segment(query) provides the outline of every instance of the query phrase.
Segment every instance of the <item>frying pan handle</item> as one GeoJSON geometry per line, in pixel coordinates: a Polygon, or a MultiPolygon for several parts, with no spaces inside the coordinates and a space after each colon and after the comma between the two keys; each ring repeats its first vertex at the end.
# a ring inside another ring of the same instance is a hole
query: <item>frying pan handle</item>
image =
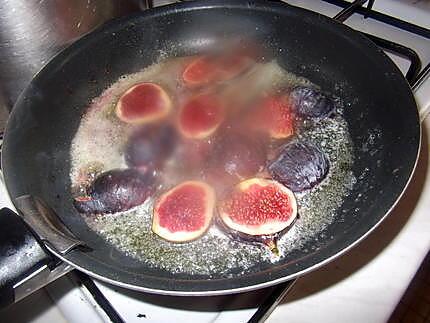
{"type": "Polygon", "coordinates": [[[11,210],[3,207],[0,211],[0,226],[1,230],[0,239],[0,308],[3,308],[21,299],[55,279],[71,270],[70,266],[60,262],[49,253],[27,225],[21,218],[11,210]]]}

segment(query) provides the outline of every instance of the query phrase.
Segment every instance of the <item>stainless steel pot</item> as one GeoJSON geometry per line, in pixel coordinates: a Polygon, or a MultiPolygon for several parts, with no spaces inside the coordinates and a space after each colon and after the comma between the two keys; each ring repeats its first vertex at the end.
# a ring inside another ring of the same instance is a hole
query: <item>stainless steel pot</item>
{"type": "Polygon", "coordinates": [[[0,108],[11,109],[18,96],[34,75],[53,55],[70,43],[108,20],[125,14],[131,11],[142,9],[148,5],[148,1],[129,0],[5,0],[0,0],[0,108]]]}

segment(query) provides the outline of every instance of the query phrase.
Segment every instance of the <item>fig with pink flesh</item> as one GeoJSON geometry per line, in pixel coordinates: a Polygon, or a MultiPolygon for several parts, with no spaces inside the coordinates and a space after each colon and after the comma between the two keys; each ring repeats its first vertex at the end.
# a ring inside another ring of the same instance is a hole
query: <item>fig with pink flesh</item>
{"type": "Polygon", "coordinates": [[[185,242],[197,239],[205,233],[210,226],[214,212],[215,200],[215,194],[212,188],[204,182],[196,181],[186,181],[176,186],[159,197],[155,204],[153,212],[152,231],[159,236],[164,239],[171,242],[185,242]]]}
{"type": "Polygon", "coordinates": [[[166,159],[170,156],[174,149],[176,140],[176,135],[174,130],[171,126],[163,124],[164,125],[146,125],[132,133],[128,140],[125,150],[125,160],[128,166],[145,170],[154,169],[161,167],[166,159]]]}
{"type": "Polygon", "coordinates": [[[198,139],[202,139],[212,135],[224,119],[224,110],[222,104],[217,96],[212,94],[201,94],[190,98],[181,108],[179,113],[178,124],[179,130],[184,137],[198,139]]]}
{"type": "Polygon", "coordinates": [[[294,134],[294,118],[291,106],[287,97],[280,95],[282,96],[270,96],[263,98],[256,109],[254,117],[252,116],[255,122],[254,128],[256,128],[268,132],[272,138],[279,139],[288,138],[294,134]]]}
{"type": "Polygon", "coordinates": [[[229,53],[214,55],[200,56],[195,59],[189,64],[186,67],[182,75],[183,80],[186,86],[190,87],[194,87],[227,81],[234,78],[250,68],[250,67],[255,61],[248,56],[238,52],[229,53]]]}
{"type": "Polygon", "coordinates": [[[154,83],[144,82],[133,86],[124,93],[117,102],[115,110],[117,117],[124,122],[134,124],[141,124],[150,122],[161,119],[167,115],[171,109],[172,103],[170,98],[166,91],[159,85],[154,83]]]}
{"type": "Polygon", "coordinates": [[[143,173],[133,169],[114,169],[100,174],[91,185],[86,196],[79,196],[74,199],[74,206],[80,213],[91,214],[101,214],[122,212],[144,203],[149,196],[155,191],[155,176],[150,172],[143,173]]]}
{"type": "Polygon", "coordinates": [[[219,203],[218,208],[219,219],[222,225],[232,237],[252,242],[265,243],[274,254],[278,254],[277,243],[277,239],[281,234],[286,232],[296,219],[297,215],[297,203],[293,192],[280,183],[272,180],[257,178],[253,178],[243,181],[236,185],[228,196],[219,203]]]}
{"type": "Polygon", "coordinates": [[[190,63],[186,67],[183,72],[182,77],[185,84],[189,87],[194,87],[208,84],[215,81],[216,77],[216,66],[209,57],[203,56],[199,56],[190,63]]]}

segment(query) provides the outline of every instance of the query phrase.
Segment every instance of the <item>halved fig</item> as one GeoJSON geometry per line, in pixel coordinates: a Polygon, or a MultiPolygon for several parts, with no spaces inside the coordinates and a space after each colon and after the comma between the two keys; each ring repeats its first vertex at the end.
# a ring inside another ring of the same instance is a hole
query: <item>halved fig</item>
{"type": "Polygon", "coordinates": [[[287,97],[282,95],[277,96],[268,96],[263,99],[255,109],[254,115],[251,118],[255,124],[254,127],[268,132],[272,138],[281,139],[289,137],[294,134],[294,117],[290,103],[287,97]]]}
{"type": "Polygon", "coordinates": [[[201,94],[193,97],[184,104],[179,111],[178,124],[179,130],[185,137],[199,139],[205,138],[213,134],[222,122],[224,118],[224,110],[223,105],[216,95],[210,94],[201,94]]]}
{"type": "Polygon", "coordinates": [[[267,98],[264,105],[265,111],[270,113],[269,125],[269,132],[272,138],[280,139],[281,138],[286,138],[294,134],[293,120],[294,119],[291,107],[287,99],[282,96],[267,98]]]}
{"type": "MultiPolygon", "coordinates": [[[[281,84],[284,77],[282,70],[276,62],[273,61],[268,63],[255,63],[248,72],[226,86],[220,89],[220,96],[228,108],[228,113],[242,119],[249,114],[253,107],[258,107],[257,103],[261,100],[261,95],[272,91],[274,84],[281,84]]],[[[261,124],[261,119],[256,118],[256,123],[261,124]]]]}
{"type": "Polygon", "coordinates": [[[293,192],[283,185],[273,180],[257,178],[252,178],[239,183],[233,189],[230,195],[219,203],[218,208],[218,213],[223,225],[233,237],[266,244],[274,254],[278,254],[277,243],[277,239],[280,234],[285,232],[293,223],[297,216],[297,203],[293,192]]]}
{"type": "Polygon", "coordinates": [[[216,74],[216,66],[210,57],[204,56],[199,56],[189,64],[188,64],[183,72],[182,77],[185,84],[190,87],[198,86],[211,83],[215,80],[216,74]]]}
{"type": "Polygon", "coordinates": [[[213,218],[215,201],[215,194],[212,188],[204,182],[196,181],[187,181],[178,185],[160,196],[155,205],[153,213],[152,231],[163,239],[173,242],[185,242],[197,239],[206,232],[213,218]]]}
{"type": "Polygon", "coordinates": [[[153,174],[149,172],[143,173],[133,169],[114,169],[100,174],[94,181],[89,189],[88,195],[74,198],[74,206],[80,213],[93,214],[97,214],[114,213],[128,210],[136,206],[144,203],[147,199],[155,191],[155,178],[153,174]]]}
{"type": "Polygon", "coordinates": [[[217,58],[216,62],[218,66],[218,81],[226,81],[234,78],[239,75],[248,70],[255,62],[250,56],[238,52],[234,52],[230,54],[221,55],[217,58]]]}
{"type": "Polygon", "coordinates": [[[247,70],[255,61],[248,56],[234,52],[227,54],[210,55],[204,56],[199,56],[189,64],[186,67],[182,75],[184,83],[189,87],[194,87],[226,81],[232,79],[247,70]]]}
{"type": "Polygon", "coordinates": [[[170,97],[162,87],[154,83],[144,82],[133,86],[124,93],[117,102],[115,110],[117,117],[124,122],[135,124],[141,124],[151,122],[165,117],[170,111],[172,104],[170,97]]]}
{"type": "Polygon", "coordinates": [[[272,177],[274,179],[285,185],[295,192],[300,192],[312,188],[323,180],[326,176],[329,170],[329,160],[323,151],[314,144],[308,141],[302,141],[294,140],[281,147],[279,152],[275,159],[271,161],[268,167],[268,170],[272,177]]]}

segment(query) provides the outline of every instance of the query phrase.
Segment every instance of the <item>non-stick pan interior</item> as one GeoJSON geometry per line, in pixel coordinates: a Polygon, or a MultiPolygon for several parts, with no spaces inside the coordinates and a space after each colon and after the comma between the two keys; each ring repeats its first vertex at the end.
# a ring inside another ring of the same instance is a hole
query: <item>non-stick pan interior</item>
{"type": "Polygon", "coordinates": [[[420,130],[416,107],[410,90],[403,77],[389,59],[371,43],[352,30],[317,14],[285,5],[261,1],[200,1],[159,8],[112,23],[77,42],[53,59],[35,78],[17,102],[9,120],[3,151],[2,162],[7,186],[12,198],[25,194],[39,196],[52,206],[70,230],[90,247],[93,251],[74,251],[67,255],[66,259],[85,271],[121,285],[142,290],[171,294],[225,293],[261,287],[299,275],[331,258],[358,240],[381,220],[402,192],[414,168],[420,140],[420,130]],[[258,263],[246,273],[239,275],[240,269],[227,276],[215,273],[210,277],[202,275],[175,274],[152,268],[123,254],[89,230],[72,205],[69,176],[70,162],[69,152],[71,141],[79,125],[80,119],[91,99],[97,96],[122,75],[135,72],[157,61],[160,56],[179,56],[193,54],[215,47],[224,39],[232,37],[239,40],[251,38],[263,45],[268,59],[274,57],[286,69],[307,78],[347,102],[345,117],[349,125],[353,142],[355,158],[353,172],[358,181],[338,212],[334,222],[313,240],[291,253],[278,263],[258,263]]]}

